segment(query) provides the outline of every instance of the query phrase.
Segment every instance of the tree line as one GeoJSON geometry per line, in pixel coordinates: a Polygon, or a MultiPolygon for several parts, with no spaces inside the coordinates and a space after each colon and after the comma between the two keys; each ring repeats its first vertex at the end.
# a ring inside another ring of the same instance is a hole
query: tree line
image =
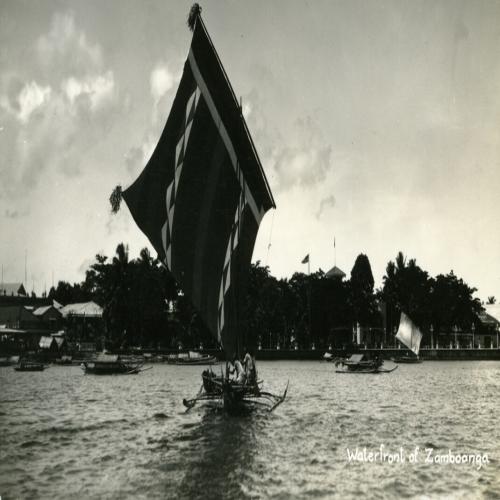
{"type": "MultiPolygon", "coordinates": [[[[262,348],[312,348],[340,347],[353,342],[353,331],[357,326],[374,332],[372,338],[391,343],[398,325],[400,312],[404,311],[424,332],[424,344],[430,332],[451,332],[454,328],[469,331],[472,325],[481,328],[478,316],[482,309],[480,301],[472,295],[477,291],[451,272],[434,277],[417,265],[416,259],[407,259],[400,251],[394,261],[388,262],[381,289],[376,290],[369,260],[365,254],[358,255],[351,270],[349,279],[331,278],[322,269],[309,275],[297,271],[289,278],[278,279],[271,274],[269,268],[259,262],[251,264],[242,318],[248,331],[257,337],[262,348]]],[[[139,346],[155,348],[198,347],[217,348],[215,341],[167,269],[144,248],[137,259],[130,259],[127,245],[120,243],[113,258],[98,254],[88,269],[84,281],[72,285],[63,281],[49,291],[49,297],[63,304],[93,300],[103,308],[104,331],[108,342],[115,346],[139,346]]]]}

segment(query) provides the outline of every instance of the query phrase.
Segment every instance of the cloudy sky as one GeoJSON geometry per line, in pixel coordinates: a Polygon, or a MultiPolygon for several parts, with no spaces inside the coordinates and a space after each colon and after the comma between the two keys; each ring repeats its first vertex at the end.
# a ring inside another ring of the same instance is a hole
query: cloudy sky
{"type": "MultiPolygon", "coordinates": [[[[253,258],[269,265],[273,274],[281,278],[307,268],[299,262],[309,252],[312,270],[328,270],[334,263],[333,241],[336,237],[337,265],[349,274],[358,253],[368,254],[377,285],[381,284],[387,262],[401,250],[433,275],[451,270],[478,289],[479,298],[500,294],[500,3],[495,1],[352,1],[203,1],[203,17],[237,95],[242,97],[244,112],[279,208],[263,220],[253,258]]],[[[149,243],[132,221],[125,204],[117,217],[110,214],[108,198],[115,184],[130,185],[149,157],[165,123],[191,40],[185,22],[191,2],[159,0],[142,1],[0,0],[0,255],[5,281],[24,281],[26,251],[28,288],[40,293],[55,280],[80,281],[97,253],[113,254],[118,242],[128,242],[132,256],[149,243]]]]}

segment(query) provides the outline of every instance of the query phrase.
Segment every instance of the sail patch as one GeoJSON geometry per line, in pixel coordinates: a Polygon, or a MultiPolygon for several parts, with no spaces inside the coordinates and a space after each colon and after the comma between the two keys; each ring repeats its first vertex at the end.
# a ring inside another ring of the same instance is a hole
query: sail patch
{"type": "Polygon", "coordinates": [[[239,179],[241,188],[244,192],[248,192],[248,203],[251,209],[257,223],[259,225],[266,211],[263,207],[259,208],[240,170],[237,156],[231,140],[224,124],[221,118],[207,86],[204,81],[198,66],[192,49],[191,48],[188,58],[193,74],[207,104],[213,119],[217,125],[221,136],[227,149],[229,155],[235,172],[239,179]]]}
{"type": "Polygon", "coordinates": [[[231,262],[233,254],[237,248],[243,215],[244,210],[247,204],[247,200],[245,196],[245,191],[241,191],[237,207],[235,213],[234,221],[232,226],[227,245],[224,265],[221,278],[219,295],[217,335],[220,342],[221,340],[221,334],[224,327],[224,302],[231,283],[231,262]]]}
{"type": "Polygon", "coordinates": [[[184,128],[176,146],[175,157],[175,174],[166,192],[166,202],[167,218],[162,228],[162,237],[166,258],[166,264],[169,270],[172,270],[171,255],[172,233],[176,194],[179,184],[182,171],[184,156],[187,146],[194,118],[195,113],[201,94],[199,87],[196,88],[188,100],[185,113],[184,128]]]}

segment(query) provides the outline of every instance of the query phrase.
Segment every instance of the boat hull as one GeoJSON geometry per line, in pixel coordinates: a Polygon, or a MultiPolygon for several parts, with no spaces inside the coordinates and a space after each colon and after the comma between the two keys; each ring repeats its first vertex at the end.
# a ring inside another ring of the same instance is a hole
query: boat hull
{"type": "Polygon", "coordinates": [[[212,365],[217,363],[217,358],[213,356],[208,356],[200,359],[195,358],[195,359],[186,358],[172,359],[167,360],[167,364],[182,365],[192,365],[196,366],[203,365],[212,365]]]}
{"type": "Polygon", "coordinates": [[[412,358],[413,357],[396,357],[395,359],[394,357],[394,362],[399,364],[403,363],[404,364],[415,364],[422,363],[422,361],[420,358],[416,357],[412,358]]]}
{"type": "Polygon", "coordinates": [[[46,367],[42,364],[31,364],[29,365],[21,365],[13,368],[17,371],[43,371],[46,367]]]}
{"type": "Polygon", "coordinates": [[[99,375],[117,375],[136,374],[140,372],[142,365],[133,366],[125,364],[119,363],[115,364],[109,363],[104,364],[90,363],[82,363],[82,368],[86,374],[99,375]]]}
{"type": "Polygon", "coordinates": [[[376,368],[370,369],[362,369],[354,370],[344,369],[340,369],[336,370],[336,373],[360,374],[370,374],[385,373],[389,373],[397,369],[397,365],[395,368],[389,369],[376,368]]]}

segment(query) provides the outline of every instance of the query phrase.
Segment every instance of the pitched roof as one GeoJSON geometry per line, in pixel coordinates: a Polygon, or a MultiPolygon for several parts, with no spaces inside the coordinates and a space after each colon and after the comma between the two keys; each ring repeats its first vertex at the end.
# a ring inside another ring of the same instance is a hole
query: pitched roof
{"type": "Polygon", "coordinates": [[[60,311],[64,317],[70,316],[83,317],[102,317],[103,309],[97,304],[91,301],[92,302],[81,303],[69,304],[61,308],[60,311]]]}
{"type": "Polygon", "coordinates": [[[500,303],[498,304],[488,304],[484,306],[485,310],[486,313],[497,321],[497,323],[500,323],[500,303]]]}
{"type": "Polygon", "coordinates": [[[53,309],[59,313],[61,312],[58,309],[51,305],[47,305],[49,306],[44,306],[37,308],[33,311],[33,314],[36,316],[42,316],[50,310],[53,309]]]}
{"type": "Polygon", "coordinates": [[[49,349],[51,347],[52,343],[54,340],[54,338],[49,336],[42,336],[40,339],[39,343],[39,347],[41,348],[45,348],[49,349]]]}
{"type": "Polygon", "coordinates": [[[33,311],[33,314],[37,316],[41,316],[53,306],[44,306],[38,308],[33,311]]]}
{"type": "Polygon", "coordinates": [[[1,283],[0,286],[0,295],[13,296],[11,295],[17,296],[21,295],[22,296],[26,296],[26,292],[24,287],[22,283],[1,283]]]}
{"type": "Polygon", "coordinates": [[[62,337],[51,337],[56,340],[57,345],[59,348],[65,343],[65,339],[62,337]]]}
{"type": "Polygon", "coordinates": [[[326,274],[326,277],[331,278],[338,278],[343,279],[346,275],[343,271],[336,266],[335,266],[329,270],[326,274]]]}

